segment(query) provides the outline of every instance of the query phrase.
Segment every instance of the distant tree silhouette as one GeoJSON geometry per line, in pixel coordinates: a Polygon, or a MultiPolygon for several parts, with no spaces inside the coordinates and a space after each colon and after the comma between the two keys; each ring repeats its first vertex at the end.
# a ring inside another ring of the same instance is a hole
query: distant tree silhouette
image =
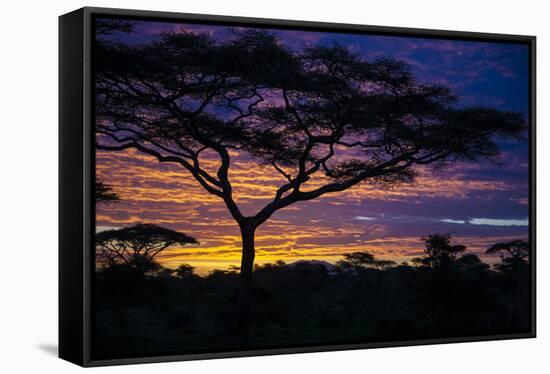
{"type": "Polygon", "coordinates": [[[226,270],[218,269],[214,269],[208,272],[208,278],[222,278],[225,276],[234,276],[238,274],[240,270],[239,268],[233,265],[230,265],[226,270]]]}
{"type": "Polygon", "coordinates": [[[284,268],[287,264],[282,260],[278,260],[274,262],[276,263],[266,263],[262,265],[256,264],[254,266],[254,270],[257,271],[263,271],[276,270],[284,268]]]}
{"type": "Polygon", "coordinates": [[[338,263],[336,264],[344,269],[355,268],[375,268],[380,270],[384,270],[397,264],[393,261],[389,260],[378,260],[371,254],[367,252],[353,252],[355,253],[344,254],[344,260],[336,262],[338,263]]]}
{"type": "Polygon", "coordinates": [[[487,270],[491,267],[482,261],[476,254],[468,253],[470,254],[465,254],[460,257],[457,261],[457,265],[458,265],[460,269],[467,271],[483,271],[487,270]]]}
{"type": "Polygon", "coordinates": [[[227,271],[225,271],[229,274],[236,274],[240,272],[240,267],[238,267],[234,265],[229,265],[227,271]]]}
{"type": "Polygon", "coordinates": [[[112,187],[103,182],[101,179],[96,179],[95,184],[95,198],[96,202],[115,202],[120,200],[119,195],[113,191],[112,187]]]}
{"type": "MultiPolygon", "coordinates": [[[[430,235],[421,239],[425,242],[425,256],[420,258],[413,258],[413,262],[417,264],[429,267],[433,269],[439,269],[450,266],[454,263],[457,254],[465,251],[466,247],[463,245],[452,245],[451,240],[452,234],[447,233],[445,234],[436,234],[430,235]]],[[[465,263],[476,261],[470,257],[465,259],[465,263]]]]}
{"type": "Polygon", "coordinates": [[[496,243],[487,249],[486,254],[500,254],[501,262],[495,266],[498,270],[505,271],[512,271],[517,270],[527,264],[529,257],[529,243],[522,240],[515,240],[510,242],[496,243]]]}
{"type": "Polygon", "coordinates": [[[183,278],[193,276],[194,274],[195,267],[192,266],[188,264],[180,264],[176,270],[175,271],[176,276],[180,278],[183,278]]]}
{"type": "Polygon", "coordinates": [[[118,264],[123,264],[135,269],[140,273],[144,274],[148,271],[154,270],[158,270],[158,265],[154,260],[157,255],[167,248],[178,245],[183,246],[198,244],[196,239],[185,234],[152,224],[138,224],[134,226],[115,230],[102,231],[96,234],[96,255],[99,262],[111,266],[118,264]]]}
{"type": "Polygon", "coordinates": [[[297,202],[311,200],[327,194],[337,193],[362,183],[390,185],[414,181],[416,164],[442,167],[457,161],[499,160],[498,139],[520,136],[525,128],[521,114],[480,107],[457,107],[457,99],[446,86],[423,83],[415,79],[406,64],[391,58],[367,59],[338,44],[312,46],[296,51],[287,48],[276,35],[264,30],[235,31],[233,38],[221,42],[208,35],[182,31],[162,33],[154,42],[135,44],[108,41],[100,33],[95,46],[95,76],[97,149],[117,151],[134,148],[163,162],[179,164],[209,193],[221,199],[240,229],[242,238],[241,285],[242,325],[246,331],[252,292],[252,276],[255,253],[255,231],[276,212],[297,202]],[[237,203],[230,178],[231,157],[234,152],[245,154],[268,167],[283,180],[268,203],[252,215],[245,215],[237,203]],[[201,161],[207,156],[216,158],[219,166],[213,173],[201,161]]]}
{"type": "Polygon", "coordinates": [[[389,268],[393,267],[397,265],[395,261],[389,260],[376,260],[374,264],[375,267],[380,270],[385,270],[389,268]]]}

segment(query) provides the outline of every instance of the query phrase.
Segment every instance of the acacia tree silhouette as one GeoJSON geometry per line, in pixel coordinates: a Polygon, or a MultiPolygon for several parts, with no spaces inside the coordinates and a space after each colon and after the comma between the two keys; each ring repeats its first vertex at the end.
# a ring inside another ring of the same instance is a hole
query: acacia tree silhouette
{"type": "Polygon", "coordinates": [[[96,234],[96,256],[109,265],[120,263],[127,265],[143,274],[150,269],[154,259],[157,255],[166,249],[176,245],[185,246],[199,244],[196,239],[185,234],[152,224],[145,224],[141,223],[130,227],[103,231],[96,234]]]}
{"type": "Polygon", "coordinates": [[[371,253],[367,252],[354,252],[352,253],[344,254],[344,260],[338,261],[336,264],[344,269],[355,268],[355,269],[362,268],[375,268],[381,270],[385,270],[392,267],[396,265],[395,261],[387,260],[377,260],[371,253]]]}
{"type": "Polygon", "coordinates": [[[254,239],[256,230],[277,211],[297,202],[311,200],[326,194],[339,192],[364,182],[394,185],[415,180],[415,165],[443,166],[456,161],[499,160],[498,137],[519,137],[525,124],[519,114],[480,107],[457,107],[457,98],[445,86],[421,83],[414,78],[406,64],[390,58],[381,58],[370,61],[337,44],[306,47],[298,51],[286,48],[277,35],[263,30],[235,31],[233,36],[222,42],[207,35],[182,31],[165,33],[151,43],[127,44],[98,37],[95,47],[95,72],[97,149],[117,151],[132,147],[161,161],[179,164],[209,193],[221,198],[239,227],[242,238],[241,285],[241,324],[244,332],[248,329],[253,267],[255,254],[254,239]],[[283,180],[269,202],[253,215],[244,215],[237,203],[229,176],[231,151],[245,154],[272,169],[283,180]],[[202,164],[206,154],[217,159],[219,166],[213,173],[202,164]]]}
{"type": "Polygon", "coordinates": [[[529,259],[529,243],[522,240],[514,240],[509,242],[497,243],[493,245],[486,250],[486,254],[496,254],[498,253],[501,259],[501,262],[494,267],[502,271],[517,270],[527,264],[529,259]]]}

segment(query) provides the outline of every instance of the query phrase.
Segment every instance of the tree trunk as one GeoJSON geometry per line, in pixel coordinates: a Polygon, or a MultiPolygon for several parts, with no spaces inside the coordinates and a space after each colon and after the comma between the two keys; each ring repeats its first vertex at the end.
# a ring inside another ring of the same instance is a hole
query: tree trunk
{"type": "Polygon", "coordinates": [[[242,244],[242,254],[240,274],[240,311],[239,330],[241,334],[243,344],[247,344],[248,340],[252,304],[253,300],[253,289],[252,276],[255,253],[254,242],[255,226],[248,224],[243,224],[239,227],[241,228],[242,244]]]}

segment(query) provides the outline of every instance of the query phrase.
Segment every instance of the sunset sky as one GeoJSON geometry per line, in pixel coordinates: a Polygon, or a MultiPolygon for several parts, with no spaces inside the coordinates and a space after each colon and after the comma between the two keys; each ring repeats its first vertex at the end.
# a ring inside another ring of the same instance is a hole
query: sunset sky
{"type": "MultiPolygon", "coordinates": [[[[467,245],[469,251],[480,254],[491,244],[500,241],[528,238],[528,141],[524,141],[501,144],[503,165],[497,166],[484,162],[472,164],[458,164],[438,173],[418,168],[419,176],[415,184],[400,186],[390,190],[363,184],[338,194],[326,195],[316,200],[295,204],[280,211],[258,229],[256,237],[256,263],[274,262],[278,258],[290,263],[304,258],[334,262],[341,259],[343,252],[368,251],[380,258],[405,261],[422,253],[421,236],[436,233],[453,232],[456,243],[467,245]]],[[[220,199],[204,191],[180,165],[164,163],[135,150],[113,152],[97,151],[96,162],[97,176],[112,187],[121,197],[121,202],[97,205],[96,230],[129,226],[140,222],[153,223],[186,233],[200,240],[199,246],[167,250],[158,258],[163,265],[174,268],[183,263],[192,264],[202,275],[214,268],[225,269],[230,265],[240,266],[240,236],[238,228],[220,199]]],[[[338,43],[369,58],[380,56],[391,56],[409,64],[414,75],[422,82],[446,85],[458,95],[462,106],[479,105],[520,112],[528,119],[528,82],[529,54],[527,45],[387,36],[376,36],[285,30],[273,30],[288,47],[299,51],[304,45],[338,43]]],[[[270,168],[260,166],[244,154],[233,152],[230,176],[237,201],[245,214],[253,214],[271,200],[275,189],[285,181],[270,168]]],[[[189,30],[209,34],[219,40],[235,37],[228,27],[139,21],[135,23],[134,34],[117,33],[108,37],[127,43],[140,43],[152,41],[163,31],[189,30]]]]}

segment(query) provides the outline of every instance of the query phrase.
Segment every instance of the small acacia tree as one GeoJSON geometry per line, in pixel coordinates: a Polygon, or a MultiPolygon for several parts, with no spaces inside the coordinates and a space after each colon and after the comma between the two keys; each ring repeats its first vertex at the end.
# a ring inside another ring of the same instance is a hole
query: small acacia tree
{"type": "Polygon", "coordinates": [[[154,157],[159,161],[179,164],[207,192],[222,200],[238,226],[242,235],[241,284],[241,304],[246,316],[248,309],[255,253],[254,238],[257,229],[276,212],[295,203],[346,190],[361,183],[394,185],[415,180],[415,165],[443,166],[458,161],[497,160],[499,155],[498,138],[521,136],[525,123],[519,114],[480,107],[457,107],[457,98],[445,86],[422,83],[414,78],[406,64],[390,58],[368,60],[340,45],[321,45],[295,50],[288,49],[275,34],[260,30],[236,31],[233,36],[221,42],[207,35],[182,31],[164,33],[154,41],[140,44],[126,44],[109,40],[99,34],[95,47],[95,68],[97,149],[116,151],[132,148],[154,157]],[[283,180],[267,203],[254,214],[245,215],[236,201],[229,173],[231,166],[231,152],[236,152],[267,166],[283,180]],[[214,172],[203,165],[205,154],[219,162],[214,172]]]}
{"type": "Polygon", "coordinates": [[[134,226],[115,230],[108,230],[100,232],[96,234],[96,255],[99,261],[108,266],[119,264],[125,264],[138,271],[139,273],[144,274],[149,270],[153,270],[155,257],[167,248],[175,246],[185,246],[198,244],[196,239],[185,234],[152,224],[138,224],[134,226]]]}
{"type": "Polygon", "coordinates": [[[373,268],[381,270],[385,270],[396,265],[395,261],[387,260],[377,260],[371,253],[367,252],[352,252],[354,253],[344,254],[344,260],[337,262],[337,265],[345,269],[350,268],[373,268]]]}
{"type": "Polygon", "coordinates": [[[522,267],[528,263],[529,255],[529,243],[522,240],[515,240],[509,242],[497,243],[493,245],[486,250],[486,254],[498,254],[502,261],[495,267],[502,271],[516,270],[522,267]]]}

